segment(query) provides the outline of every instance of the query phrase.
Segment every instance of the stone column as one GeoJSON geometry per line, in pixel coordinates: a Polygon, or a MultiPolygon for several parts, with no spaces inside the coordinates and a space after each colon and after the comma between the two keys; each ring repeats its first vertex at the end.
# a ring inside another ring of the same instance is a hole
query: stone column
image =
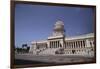
{"type": "Polygon", "coordinates": [[[74,43],[75,46],[73,47],[76,48],[76,40],[74,43]]]}
{"type": "Polygon", "coordinates": [[[68,46],[70,49],[70,42],[68,42],[68,46]]]}
{"type": "Polygon", "coordinates": [[[58,42],[57,40],[57,44],[56,48],[58,48],[58,42]]]}
{"type": "Polygon", "coordinates": [[[79,46],[80,44],[79,48],[81,48],[81,41],[79,41],[79,46]]]}
{"type": "Polygon", "coordinates": [[[54,48],[54,42],[52,40],[52,48],[54,48]]]}
{"type": "Polygon", "coordinates": [[[84,44],[82,39],[82,46],[84,49],[84,44]]]}
{"type": "Polygon", "coordinates": [[[52,40],[52,48],[54,48],[54,42],[52,40]]]}
{"type": "Polygon", "coordinates": [[[81,41],[79,41],[79,48],[81,48],[81,41]]]}
{"type": "Polygon", "coordinates": [[[73,44],[72,48],[74,48],[74,42],[73,40],[73,44]]]}
{"type": "Polygon", "coordinates": [[[60,43],[58,41],[58,49],[60,47],[60,43]]]}
{"type": "Polygon", "coordinates": [[[69,48],[69,43],[67,41],[67,48],[69,48]]]}
{"type": "Polygon", "coordinates": [[[51,48],[51,40],[49,43],[49,48],[51,48]]]}
{"type": "Polygon", "coordinates": [[[69,42],[69,46],[71,49],[71,42],[69,42]]]}
{"type": "Polygon", "coordinates": [[[77,40],[76,42],[76,49],[77,47],[77,40]]]}
{"type": "Polygon", "coordinates": [[[73,48],[74,44],[74,42],[72,42],[72,44],[71,48],[73,48]]]}
{"type": "Polygon", "coordinates": [[[68,46],[70,49],[70,42],[68,42],[68,46]]]}
{"type": "Polygon", "coordinates": [[[69,41],[68,43],[68,48],[70,48],[69,41]]]}
{"type": "Polygon", "coordinates": [[[72,42],[70,42],[70,46],[72,49],[72,42]]]}
{"type": "Polygon", "coordinates": [[[91,39],[91,48],[93,45],[93,41],[91,39]]]}
{"type": "Polygon", "coordinates": [[[93,41],[94,42],[95,41],[91,40],[92,48],[94,45],[93,41]]]}
{"type": "Polygon", "coordinates": [[[55,40],[55,47],[56,49],[57,42],[55,40]]]}
{"type": "Polygon", "coordinates": [[[57,45],[57,41],[55,41],[55,49],[57,45]]]}
{"type": "Polygon", "coordinates": [[[86,41],[86,47],[90,47],[90,42],[87,38],[86,41]]]}
{"type": "Polygon", "coordinates": [[[50,43],[50,49],[52,45],[52,44],[51,40],[50,43]]]}
{"type": "Polygon", "coordinates": [[[81,47],[82,49],[82,39],[80,42],[81,47]]]}
{"type": "Polygon", "coordinates": [[[83,48],[83,39],[81,42],[81,48],[83,48]]]}
{"type": "Polygon", "coordinates": [[[77,41],[74,41],[74,48],[76,48],[76,43],[75,42],[77,41]]]}
{"type": "Polygon", "coordinates": [[[57,47],[57,40],[56,42],[56,49],[57,47]]]}
{"type": "Polygon", "coordinates": [[[54,43],[53,48],[55,48],[55,41],[52,43],[54,43]]]}
{"type": "Polygon", "coordinates": [[[73,49],[75,45],[73,41],[73,49]]]}
{"type": "Polygon", "coordinates": [[[52,41],[50,41],[50,48],[52,48],[52,41]]]}
{"type": "Polygon", "coordinates": [[[56,47],[56,49],[58,45],[58,41],[55,42],[57,43],[56,47]]]}
{"type": "Polygon", "coordinates": [[[83,40],[81,40],[81,48],[83,48],[83,40]]]}
{"type": "Polygon", "coordinates": [[[77,41],[77,46],[79,49],[79,41],[77,41]]]}
{"type": "Polygon", "coordinates": [[[58,44],[56,40],[56,49],[58,45],[58,44]]]}
{"type": "Polygon", "coordinates": [[[73,42],[73,48],[75,48],[75,42],[73,42]]]}
{"type": "Polygon", "coordinates": [[[84,47],[84,41],[83,39],[82,43],[83,49],[84,47]]]}
{"type": "Polygon", "coordinates": [[[54,40],[53,42],[53,49],[54,47],[54,40]]]}
{"type": "Polygon", "coordinates": [[[78,47],[77,42],[76,40],[76,49],[78,47]]]}
{"type": "Polygon", "coordinates": [[[53,42],[53,49],[54,47],[54,40],[53,42]]]}

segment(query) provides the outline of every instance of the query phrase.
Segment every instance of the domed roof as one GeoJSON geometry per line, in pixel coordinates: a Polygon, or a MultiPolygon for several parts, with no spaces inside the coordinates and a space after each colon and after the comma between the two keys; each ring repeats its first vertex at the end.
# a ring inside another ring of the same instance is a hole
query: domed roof
{"type": "Polygon", "coordinates": [[[63,21],[59,20],[55,23],[54,27],[53,31],[54,29],[53,34],[55,36],[60,36],[64,35],[64,25],[63,21]]]}
{"type": "Polygon", "coordinates": [[[64,29],[64,25],[63,21],[59,20],[58,20],[55,25],[54,28],[54,30],[63,30],[64,29]]]}
{"type": "Polygon", "coordinates": [[[58,20],[55,25],[64,25],[63,21],[59,20],[58,20]]]}

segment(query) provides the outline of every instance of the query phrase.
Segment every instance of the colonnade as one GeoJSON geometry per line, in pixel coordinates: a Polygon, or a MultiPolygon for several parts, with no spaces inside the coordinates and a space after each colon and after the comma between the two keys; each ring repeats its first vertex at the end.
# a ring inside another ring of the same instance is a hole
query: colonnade
{"type": "Polygon", "coordinates": [[[77,40],[73,41],[75,40],[71,41],[66,41],[65,44],[64,48],[85,48],[86,47],[86,43],[85,40],[75,41],[77,40]]]}
{"type": "Polygon", "coordinates": [[[58,48],[62,47],[61,43],[59,42],[61,41],[50,41],[50,48],[58,48]]]}
{"type": "Polygon", "coordinates": [[[92,39],[87,40],[89,41],[90,47],[94,47],[94,40],[92,39]]]}
{"type": "Polygon", "coordinates": [[[92,51],[93,53],[94,51],[94,40],[92,39],[83,39],[81,40],[76,40],[70,41],[66,41],[64,48],[66,50],[64,51],[66,55],[67,54],[72,55],[70,54],[75,55],[91,55],[92,54],[93,55],[92,51]],[[87,42],[88,40],[88,44],[87,42]]]}
{"type": "Polygon", "coordinates": [[[63,43],[62,45],[60,41],[50,41],[49,44],[50,46],[48,47],[53,48],[85,48],[86,44],[85,40],[82,40],[78,41],[65,41],[63,46],[63,43]]]}
{"type": "Polygon", "coordinates": [[[39,50],[43,50],[41,51],[42,53],[44,49],[45,53],[46,51],[48,55],[51,51],[54,55],[56,50],[57,52],[58,50],[63,48],[64,50],[64,54],[69,55],[81,55],[90,54],[94,54],[90,52],[94,52],[94,39],[83,39],[79,40],[67,40],[63,42],[62,40],[49,40],[47,44],[47,42],[45,43],[34,43],[33,46],[35,50],[33,51],[37,50],[35,51],[39,50]]]}
{"type": "Polygon", "coordinates": [[[75,40],[65,41],[63,46],[63,44],[61,44],[61,42],[57,40],[58,41],[49,41],[49,47],[52,48],[83,48],[88,47],[89,44],[91,48],[92,47],[94,46],[94,41],[91,39],[87,40],[89,41],[88,45],[85,39],[82,40],[75,40]]]}

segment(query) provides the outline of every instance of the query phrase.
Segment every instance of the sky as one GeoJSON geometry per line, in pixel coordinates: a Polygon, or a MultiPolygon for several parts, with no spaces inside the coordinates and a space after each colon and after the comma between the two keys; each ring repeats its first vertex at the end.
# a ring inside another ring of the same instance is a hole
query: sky
{"type": "Polygon", "coordinates": [[[66,32],[65,33],[66,37],[69,37],[76,36],[84,34],[93,33],[94,27],[94,17],[93,19],[94,15],[93,8],[89,8],[77,7],[65,7],[55,6],[39,5],[23,4],[16,4],[15,9],[15,46],[20,47],[21,45],[21,44],[25,43],[29,43],[35,40],[36,41],[41,40],[45,40],[51,35],[52,35],[53,30],[55,22],[60,19],[61,20],[64,22],[64,27],[66,32]]]}

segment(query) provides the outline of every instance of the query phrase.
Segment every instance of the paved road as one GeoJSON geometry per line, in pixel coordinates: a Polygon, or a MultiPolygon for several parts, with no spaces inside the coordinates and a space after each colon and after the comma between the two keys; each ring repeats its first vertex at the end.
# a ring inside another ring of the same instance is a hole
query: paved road
{"type": "Polygon", "coordinates": [[[59,55],[51,55],[45,56],[47,55],[41,56],[43,55],[39,55],[35,56],[37,55],[26,54],[20,55],[22,54],[18,55],[15,55],[15,59],[21,59],[26,60],[37,61],[49,63],[71,63],[84,62],[91,62],[93,59],[89,57],[77,56],[73,56],[59,55]]]}

